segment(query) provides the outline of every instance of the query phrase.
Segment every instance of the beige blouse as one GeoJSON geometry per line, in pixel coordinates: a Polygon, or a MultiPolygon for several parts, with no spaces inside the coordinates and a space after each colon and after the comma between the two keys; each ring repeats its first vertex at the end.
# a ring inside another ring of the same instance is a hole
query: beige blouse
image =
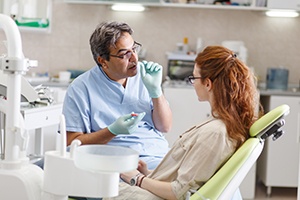
{"type": "MultiPolygon", "coordinates": [[[[189,189],[197,189],[202,186],[229,157],[233,154],[234,150],[233,144],[228,138],[225,124],[220,120],[211,117],[206,121],[192,128],[180,135],[178,139],[162,161],[152,173],[147,176],[150,178],[158,180],[171,182],[172,189],[178,200],[184,200],[189,189]]],[[[107,198],[108,199],[113,199],[118,200],[122,199],[139,200],[155,200],[162,199],[147,191],[136,186],[131,186],[123,182],[124,183],[120,183],[119,197],[107,198]]]]}

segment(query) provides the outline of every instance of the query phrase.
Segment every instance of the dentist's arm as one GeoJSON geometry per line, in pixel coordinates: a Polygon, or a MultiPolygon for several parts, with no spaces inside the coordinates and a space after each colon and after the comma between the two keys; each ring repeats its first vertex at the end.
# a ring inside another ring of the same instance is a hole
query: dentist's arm
{"type": "Polygon", "coordinates": [[[86,134],[79,132],[67,132],[67,145],[70,145],[71,143],[74,139],[78,139],[80,140],[82,144],[105,144],[107,143],[117,135],[122,134],[131,134],[137,128],[138,124],[142,119],[145,115],[145,112],[141,112],[143,113],[135,114],[131,113],[120,117],[113,123],[106,128],[102,129],[98,131],[87,134],[86,134]]]}
{"type": "Polygon", "coordinates": [[[162,95],[158,98],[152,99],[154,108],[153,107],[153,111],[152,118],[156,128],[160,131],[166,133],[170,131],[172,124],[172,113],[168,103],[164,95],[162,95]]]}
{"type": "Polygon", "coordinates": [[[162,85],[162,66],[156,63],[144,61],[139,63],[141,76],[144,84],[148,91],[153,103],[153,112],[152,116],[154,124],[157,129],[158,130],[162,132],[167,132],[170,130],[172,123],[172,113],[168,103],[164,96],[162,92],[161,83],[162,85]]]}

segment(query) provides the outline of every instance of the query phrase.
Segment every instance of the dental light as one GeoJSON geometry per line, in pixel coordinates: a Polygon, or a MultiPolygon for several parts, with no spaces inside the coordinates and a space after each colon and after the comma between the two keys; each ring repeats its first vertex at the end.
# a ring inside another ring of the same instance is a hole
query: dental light
{"type": "Polygon", "coordinates": [[[299,15],[299,13],[293,10],[269,10],[268,12],[267,10],[265,14],[270,17],[291,17],[289,18],[294,17],[298,17],[299,15]]]}
{"type": "Polygon", "coordinates": [[[115,11],[121,11],[136,12],[143,12],[145,9],[145,7],[139,4],[115,4],[111,6],[111,9],[115,11]]]}

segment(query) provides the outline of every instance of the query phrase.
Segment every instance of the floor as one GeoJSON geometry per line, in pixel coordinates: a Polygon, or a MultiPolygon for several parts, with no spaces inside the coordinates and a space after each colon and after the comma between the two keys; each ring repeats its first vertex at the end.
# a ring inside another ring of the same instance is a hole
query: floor
{"type": "Polygon", "coordinates": [[[297,200],[297,188],[280,188],[272,187],[271,197],[267,197],[266,192],[266,187],[261,183],[257,183],[255,198],[255,200],[297,200]]]}

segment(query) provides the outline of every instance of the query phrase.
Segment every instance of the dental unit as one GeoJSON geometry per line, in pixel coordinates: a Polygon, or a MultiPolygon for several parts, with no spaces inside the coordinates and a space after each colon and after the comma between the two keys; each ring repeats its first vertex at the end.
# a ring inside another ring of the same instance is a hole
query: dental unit
{"type": "Polygon", "coordinates": [[[21,100],[21,94],[24,87],[22,75],[26,73],[32,65],[36,65],[36,62],[23,57],[22,46],[20,33],[16,24],[9,16],[0,14],[0,28],[3,29],[7,39],[7,55],[0,56],[0,69],[6,76],[6,98],[0,98],[0,111],[6,115],[4,136],[4,154],[0,161],[0,199],[21,200],[67,200],[69,196],[98,197],[110,197],[118,195],[119,174],[136,168],[138,164],[138,152],[127,148],[104,145],[81,145],[80,140],[72,141],[70,153],[66,151],[66,135],[65,120],[62,114],[60,118],[60,138],[59,149],[51,151],[47,151],[45,155],[44,170],[35,165],[30,162],[26,152],[29,138],[24,123],[24,119],[20,112],[21,100]]]}

